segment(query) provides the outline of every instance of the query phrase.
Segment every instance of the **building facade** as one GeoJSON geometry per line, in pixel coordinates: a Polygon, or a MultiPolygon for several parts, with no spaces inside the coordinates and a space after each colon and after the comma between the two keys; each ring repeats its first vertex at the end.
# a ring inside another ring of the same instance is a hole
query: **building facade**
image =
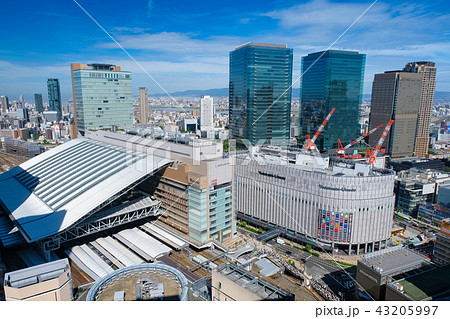
{"type": "Polygon", "coordinates": [[[35,102],[35,107],[37,112],[42,113],[44,110],[42,98],[42,94],[34,94],[35,102]]]}
{"type": "Polygon", "coordinates": [[[207,95],[203,95],[200,100],[200,130],[203,131],[209,131],[214,130],[214,125],[213,118],[214,112],[213,99],[211,96],[207,95]]]}
{"type": "MultiPolygon", "coordinates": [[[[383,145],[386,147],[386,154],[388,154],[393,158],[410,157],[414,155],[415,139],[420,101],[422,82],[422,75],[408,72],[396,71],[391,71],[380,74],[375,74],[372,90],[370,121],[369,129],[372,129],[382,124],[385,125],[391,120],[395,121],[392,126],[388,135],[383,145]]],[[[368,141],[371,146],[375,147],[384,131],[380,129],[369,136],[368,141]]]]}
{"type": "Polygon", "coordinates": [[[287,143],[289,139],[291,100],[292,69],[293,51],[284,45],[249,43],[236,48],[230,55],[229,106],[229,122],[231,138],[237,139],[239,144],[242,139],[247,139],[253,145],[259,141],[270,144],[280,144],[287,143]]]}
{"type": "Polygon", "coordinates": [[[2,114],[6,114],[9,109],[9,101],[7,96],[1,96],[1,106],[2,114]]]}
{"type": "Polygon", "coordinates": [[[418,157],[424,158],[428,156],[429,141],[430,121],[433,102],[435,92],[436,70],[435,63],[431,62],[413,62],[407,64],[403,70],[407,72],[417,73],[422,75],[422,85],[418,115],[415,142],[414,155],[418,157]]]}
{"type": "Polygon", "coordinates": [[[136,140],[136,136],[100,131],[95,132],[87,132],[88,137],[120,146],[135,147],[142,152],[148,153],[173,160],[174,164],[159,172],[156,177],[144,187],[144,191],[152,194],[157,199],[161,201],[161,210],[164,212],[160,218],[161,221],[196,247],[208,246],[212,240],[222,244],[226,239],[234,236],[236,229],[236,223],[233,202],[233,166],[230,162],[233,158],[223,158],[223,145],[209,140],[193,140],[185,144],[147,138],[136,140]]]}
{"type": "Polygon", "coordinates": [[[316,142],[317,146],[323,150],[338,147],[338,138],[344,146],[359,137],[361,129],[360,119],[365,63],[365,55],[352,51],[328,50],[330,51],[313,53],[302,58],[301,78],[300,109],[300,124],[299,135],[300,141],[304,141],[307,135],[312,136],[332,109],[336,108],[335,112],[316,142]]]}
{"type": "Polygon", "coordinates": [[[450,264],[450,217],[441,222],[440,232],[436,235],[436,239],[435,250],[433,256],[433,262],[442,265],[450,264]]]}
{"type": "Polygon", "coordinates": [[[69,264],[68,259],[59,260],[15,271],[5,274],[5,283],[4,287],[5,295],[7,301],[18,301],[22,300],[37,301],[72,301],[72,275],[69,264]]]}
{"type": "Polygon", "coordinates": [[[57,79],[48,79],[47,83],[48,93],[48,98],[49,102],[48,111],[56,111],[58,115],[58,122],[61,118],[62,110],[61,97],[59,80],[57,79]]]}
{"type": "Polygon", "coordinates": [[[149,115],[148,102],[148,92],[147,88],[143,87],[140,87],[138,91],[138,96],[139,116],[139,124],[147,124],[148,122],[149,115]]]}
{"type": "MultiPolygon", "coordinates": [[[[236,211],[238,218],[267,229],[276,228],[295,239],[330,250],[335,247],[357,253],[371,251],[385,247],[391,231],[395,197],[393,192],[395,175],[392,171],[383,169],[369,170],[368,164],[347,161],[332,163],[319,157],[311,157],[310,161],[298,160],[296,164],[277,162],[269,162],[266,155],[266,160],[260,162],[246,158],[237,158],[235,167],[236,211]],[[323,166],[319,167],[313,163],[323,161],[323,166]]],[[[300,153],[299,158],[304,156],[300,153]]]]}
{"type": "Polygon", "coordinates": [[[111,128],[110,129],[131,127],[133,123],[132,88],[131,72],[121,71],[120,66],[105,64],[71,64],[74,108],[78,130],[84,134],[85,131],[93,129],[111,128]]]}

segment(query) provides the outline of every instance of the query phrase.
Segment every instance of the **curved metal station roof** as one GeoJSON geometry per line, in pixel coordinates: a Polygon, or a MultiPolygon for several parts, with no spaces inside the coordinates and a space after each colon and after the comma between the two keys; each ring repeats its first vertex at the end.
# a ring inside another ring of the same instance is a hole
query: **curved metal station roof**
{"type": "Polygon", "coordinates": [[[112,197],[172,161],[170,160],[101,142],[83,138],[78,138],[46,152],[24,163],[5,173],[0,175],[0,200],[10,217],[28,243],[33,242],[61,232],[75,224],[82,219],[89,216],[92,211],[112,197]]]}

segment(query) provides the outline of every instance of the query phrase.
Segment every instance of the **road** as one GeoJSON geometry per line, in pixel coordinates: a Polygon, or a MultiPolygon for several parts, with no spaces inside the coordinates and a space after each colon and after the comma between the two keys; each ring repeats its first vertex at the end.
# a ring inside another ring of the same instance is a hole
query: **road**
{"type": "Polygon", "coordinates": [[[344,296],[346,301],[353,298],[354,287],[355,283],[354,279],[356,276],[356,266],[354,267],[344,268],[338,265],[305,252],[289,246],[279,244],[275,241],[271,241],[270,244],[278,253],[302,262],[305,264],[307,274],[316,280],[328,286],[332,291],[338,295],[344,296]]]}
{"type": "Polygon", "coordinates": [[[287,256],[299,261],[303,261],[307,267],[314,265],[327,271],[328,272],[334,272],[342,270],[342,268],[335,264],[300,250],[284,245],[279,244],[273,241],[269,243],[280,253],[287,256]]]}

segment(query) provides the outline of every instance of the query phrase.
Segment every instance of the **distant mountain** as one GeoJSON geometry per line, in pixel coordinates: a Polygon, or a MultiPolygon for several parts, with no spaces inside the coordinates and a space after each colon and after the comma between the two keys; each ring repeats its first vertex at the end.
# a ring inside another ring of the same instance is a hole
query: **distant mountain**
{"type": "Polygon", "coordinates": [[[437,100],[441,100],[450,101],[450,92],[448,92],[436,91],[435,94],[435,98],[433,99],[437,100]]]}
{"type": "MultiPolygon", "coordinates": [[[[228,97],[229,93],[229,89],[227,88],[217,88],[219,89],[197,90],[189,90],[177,92],[170,93],[171,96],[176,97],[199,97],[202,95],[210,95],[214,97],[228,97]]],[[[298,99],[300,90],[299,88],[293,88],[292,91],[292,97],[296,99],[298,99]]],[[[160,94],[154,94],[151,96],[157,97],[161,97],[166,96],[165,92],[160,94]]]]}
{"type": "MultiPolygon", "coordinates": [[[[188,90],[179,92],[169,93],[174,97],[199,97],[202,95],[210,95],[214,97],[228,97],[229,92],[229,88],[217,88],[219,89],[197,90],[188,90]]],[[[436,91],[435,94],[435,100],[443,100],[450,101],[450,92],[436,91]]],[[[299,99],[300,90],[299,88],[292,88],[292,99],[299,99]]],[[[363,94],[363,99],[371,99],[371,94],[363,94]]],[[[159,97],[166,96],[166,94],[156,94],[151,96],[159,97]]]]}
{"type": "MultiPolygon", "coordinates": [[[[229,94],[229,89],[227,88],[219,88],[219,89],[197,90],[189,90],[177,92],[170,93],[171,96],[176,97],[201,97],[201,95],[210,95],[214,97],[227,97],[229,94]]],[[[157,97],[162,97],[167,95],[164,93],[162,94],[157,94],[151,95],[157,97]]]]}
{"type": "MultiPolygon", "coordinates": [[[[436,90],[434,99],[435,101],[439,100],[450,101],[450,92],[438,91],[437,92],[436,90]]],[[[372,98],[371,97],[371,94],[363,94],[363,98],[368,99],[372,98]]]]}

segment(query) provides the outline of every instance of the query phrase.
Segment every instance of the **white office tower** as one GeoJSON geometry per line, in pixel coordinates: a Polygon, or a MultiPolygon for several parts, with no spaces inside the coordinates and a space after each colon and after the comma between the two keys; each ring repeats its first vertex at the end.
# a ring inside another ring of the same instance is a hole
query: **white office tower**
{"type": "Polygon", "coordinates": [[[139,114],[139,123],[142,124],[147,124],[149,116],[148,115],[149,111],[148,110],[148,92],[147,88],[143,87],[141,87],[138,92],[138,96],[139,114]]]}
{"type": "Polygon", "coordinates": [[[211,96],[207,95],[203,95],[201,98],[200,105],[201,110],[200,111],[200,130],[203,131],[210,131],[214,130],[213,117],[213,99],[211,96]]]}

